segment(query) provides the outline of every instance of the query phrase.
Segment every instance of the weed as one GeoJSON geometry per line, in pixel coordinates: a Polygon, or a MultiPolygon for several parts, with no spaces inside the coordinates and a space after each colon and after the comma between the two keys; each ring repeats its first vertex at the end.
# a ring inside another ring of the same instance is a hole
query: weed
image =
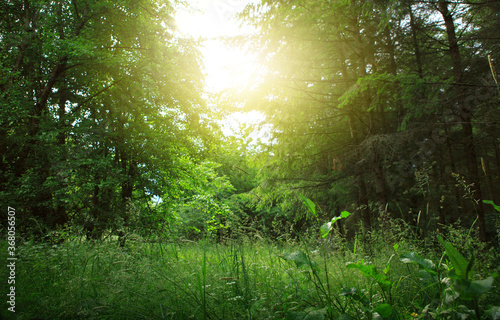
{"type": "MultiPolygon", "coordinates": [[[[498,281],[493,270],[499,267],[494,255],[487,250],[478,251],[478,241],[474,241],[474,236],[456,226],[447,229],[448,241],[435,236],[436,241],[420,242],[416,239],[402,236],[408,226],[403,223],[389,237],[374,232],[357,235],[352,244],[341,238],[332,226],[334,220],[326,223],[318,223],[316,237],[310,238],[301,237],[300,244],[286,242],[276,243],[267,240],[245,239],[218,244],[207,239],[194,242],[151,243],[129,239],[124,247],[118,247],[116,240],[101,242],[86,242],[76,238],[54,245],[26,242],[19,245],[16,275],[16,315],[19,320],[38,318],[45,319],[331,319],[500,319],[498,281]]],[[[0,240],[0,250],[5,255],[7,243],[0,240]]],[[[10,319],[4,308],[1,314],[2,319],[10,319]]],[[[1,291],[6,292],[6,283],[1,283],[1,291]]]]}

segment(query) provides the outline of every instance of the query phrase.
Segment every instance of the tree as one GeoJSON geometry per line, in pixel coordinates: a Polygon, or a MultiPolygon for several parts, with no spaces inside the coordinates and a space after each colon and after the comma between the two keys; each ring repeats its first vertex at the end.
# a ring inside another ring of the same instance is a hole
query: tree
{"type": "MultiPolygon", "coordinates": [[[[448,218],[454,221],[458,216],[458,206],[448,210],[454,200],[465,210],[473,207],[464,201],[451,173],[466,170],[468,183],[473,183],[476,200],[481,198],[481,180],[478,169],[479,157],[476,152],[477,144],[473,137],[482,130],[475,123],[477,109],[472,100],[485,107],[488,94],[478,98],[476,90],[489,90],[489,84],[477,84],[487,73],[476,58],[487,47],[476,37],[483,32],[482,24],[492,5],[471,3],[453,5],[456,15],[449,10],[450,4],[444,1],[424,3],[409,1],[377,1],[368,3],[357,1],[311,1],[296,3],[275,0],[250,5],[241,16],[259,29],[255,42],[268,66],[268,77],[254,93],[257,98],[247,100],[247,108],[258,108],[266,113],[274,129],[274,141],[268,153],[273,161],[266,179],[277,184],[273,189],[283,194],[285,189],[303,192],[306,187],[329,212],[334,209],[332,198],[341,198],[336,205],[346,206],[355,201],[362,214],[365,225],[369,225],[373,214],[383,222],[388,219],[387,210],[391,211],[391,198],[403,202],[410,212],[429,203],[436,212],[438,222],[446,224],[447,214],[454,214],[448,218]],[[413,200],[408,195],[423,183],[433,191],[420,189],[413,200]],[[342,171],[332,170],[336,161],[342,163],[342,171]],[[435,19],[437,11],[442,18],[442,22],[435,19]],[[458,28],[453,19],[462,19],[458,28]],[[343,190],[335,195],[341,185],[343,190]]],[[[487,240],[482,209],[478,205],[480,240],[487,240]]],[[[484,145],[484,157],[494,151],[489,145],[484,145]]],[[[491,129],[488,134],[496,142],[496,131],[491,129]]],[[[411,221],[413,217],[406,215],[405,219],[411,221]]]]}
{"type": "Polygon", "coordinates": [[[49,2],[32,0],[8,1],[2,4],[5,14],[0,23],[1,59],[0,68],[6,74],[1,83],[1,146],[3,157],[1,168],[2,182],[0,186],[2,201],[26,213],[26,221],[38,221],[37,225],[50,229],[72,222],[84,227],[89,237],[100,238],[104,230],[115,230],[120,219],[127,223],[127,204],[131,201],[149,201],[154,196],[165,195],[182,172],[194,168],[179,159],[186,158],[201,159],[210,133],[200,117],[206,110],[201,96],[202,78],[198,54],[192,41],[175,37],[172,21],[173,6],[148,0],[111,2],[78,0],[49,2]]]}

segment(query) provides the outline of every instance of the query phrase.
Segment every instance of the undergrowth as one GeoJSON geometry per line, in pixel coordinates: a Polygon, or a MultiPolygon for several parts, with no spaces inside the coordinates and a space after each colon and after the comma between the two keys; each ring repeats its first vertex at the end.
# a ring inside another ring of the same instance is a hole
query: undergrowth
{"type": "MultiPolygon", "coordinates": [[[[436,236],[434,252],[420,241],[396,234],[369,232],[348,242],[330,228],[326,237],[303,239],[296,243],[283,243],[247,238],[216,244],[209,241],[178,243],[146,243],[129,241],[123,249],[114,241],[93,243],[71,238],[59,245],[38,244],[30,242],[19,245],[16,269],[16,319],[303,319],[500,319],[500,294],[495,276],[499,266],[493,249],[462,253],[454,249],[456,240],[440,239],[436,236]]],[[[5,303],[1,313],[2,319],[9,319],[11,315],[5,303]]],[[[0,250],[5,254],[7,244],[3,241],[0,250]]],[[[449,234],[464,234],[459,230],[449,230],[449,234]]],[[[2,281],[2,292],[7,292],[7,283],[2,281]]],[[[8,270],[4,267],[1,275],[6,275],[8,270]]]]}

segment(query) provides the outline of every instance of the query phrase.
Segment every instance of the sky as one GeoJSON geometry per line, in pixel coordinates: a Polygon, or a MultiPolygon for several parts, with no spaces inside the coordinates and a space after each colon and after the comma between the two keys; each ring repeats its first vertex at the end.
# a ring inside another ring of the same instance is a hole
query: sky
{"type": "Polygon", "coordinates": [[[213,92],[218,92],[238,86],[244,85],[249,79],[254,69],[256,61],[256,55],[248,53],[241,49],[227,46],[219,37],[231,37],[248,34],[252,32],[251,27],[241,27],[239,23],[234,16],[236,13],[241,12],[250,1],[248,0],[191,0],[187,2],[194,9],[190,10],[180,10],[176,16],[176,20],[179,31],[184,34],[191,37],[204,39],[201,51],[204,57],[205,71],[207,74],[207,90],[213,92]]]}
{"type": "MultiPolygon", "coordinates": [[[[175,17],[178,29],[181,34],[198,39],[203,39],[201,50],[203,57],[206,76],[206,90],[213,93],[218,93],[228,90],[235,90],[248,84],[258,68],[257,55],[250,53],[245,49],[228,46],[221,38],[251,34],[254,30],[250,26],[242,27],[240,22],[235,18],[235,14],[242,11],[253,0],[188,0],[191,9],[179,8],[175,17]]],[[[240,125],[255,124],[264,120],[264,116],[257,112],[244,113],[236,112],[229,116],[225,121],[223,128],[225,134],[236,133],[240,125]]],[[[255,138],[260,138],[260,134],[255,132],[255,138]]]]}
{"type": "Polygon", "coordinates": [[[211,38],[221,36],[231,36],[238,35],[246,31],[241,29],[238,22],[232,18],[235,14],[243,10],[246,5],[252,1],[247,0],[189,0],[188,3],[196,11],[180,11],[176,18],[180,28],[185,32],[194,36],[201,36],[207,38],[211,38]]]}

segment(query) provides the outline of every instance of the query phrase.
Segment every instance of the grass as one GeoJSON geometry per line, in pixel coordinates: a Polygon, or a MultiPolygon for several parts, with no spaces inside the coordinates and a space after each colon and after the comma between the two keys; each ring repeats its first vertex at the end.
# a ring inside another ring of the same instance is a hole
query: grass
{"type": "MultiPolygon", "coordinates": [[[[93,243],[71,240],[56,246],[28,243],[19,246],[16,274],[16,319],[174,319],[337,319],[367,319],[375,316],[388,319],[395,318],[408,319],[430,317],[432,312],[446,305],[435,302],[445,298],[435,285],[421,282],[421,271],[417,264],[404,264],[399,258],[401,252],[415,251],[415,247],[407,242],[398,243],[397,253],[394,246],[380,242],[370,256],[359,243],[355,255],[348,245],[336,245],[333,249],[317,243],[281,245],[264,241],[244,241],[215,244],[209,242],[189,243],[151,243],[129,242],[125,248],[120,248],[116,242],[93,243]],[[361,260],[391,283],[389,291],[382,289],[377,276],[368,276],[359,265],[361,260]],[[349,262],[358,262],[357,270],[348,266],[349,262]],[[394,309],[398,311],[392,315],[386,312],[394,309]]],[[[500,296],[495,284],[491,291],[481,297],[480,304],[484,313],[500,296]]],[[[452,300],[452,310],[472,310],[469,301],[452,300]]],[[[8,319],[11,314],[5,305],[1,312],[2,319],[8,319]]],[[[7,250],[4,240],[0,245],[2,256],[7,250]]],[[[7,291],[6,281],[1,282],[2,293],[7,291]]],[[[487,274],[477,274],[477,278],[485,278],[487,274]]],[[[1,272],[6,274],[5,267],[1,272]]]]}

